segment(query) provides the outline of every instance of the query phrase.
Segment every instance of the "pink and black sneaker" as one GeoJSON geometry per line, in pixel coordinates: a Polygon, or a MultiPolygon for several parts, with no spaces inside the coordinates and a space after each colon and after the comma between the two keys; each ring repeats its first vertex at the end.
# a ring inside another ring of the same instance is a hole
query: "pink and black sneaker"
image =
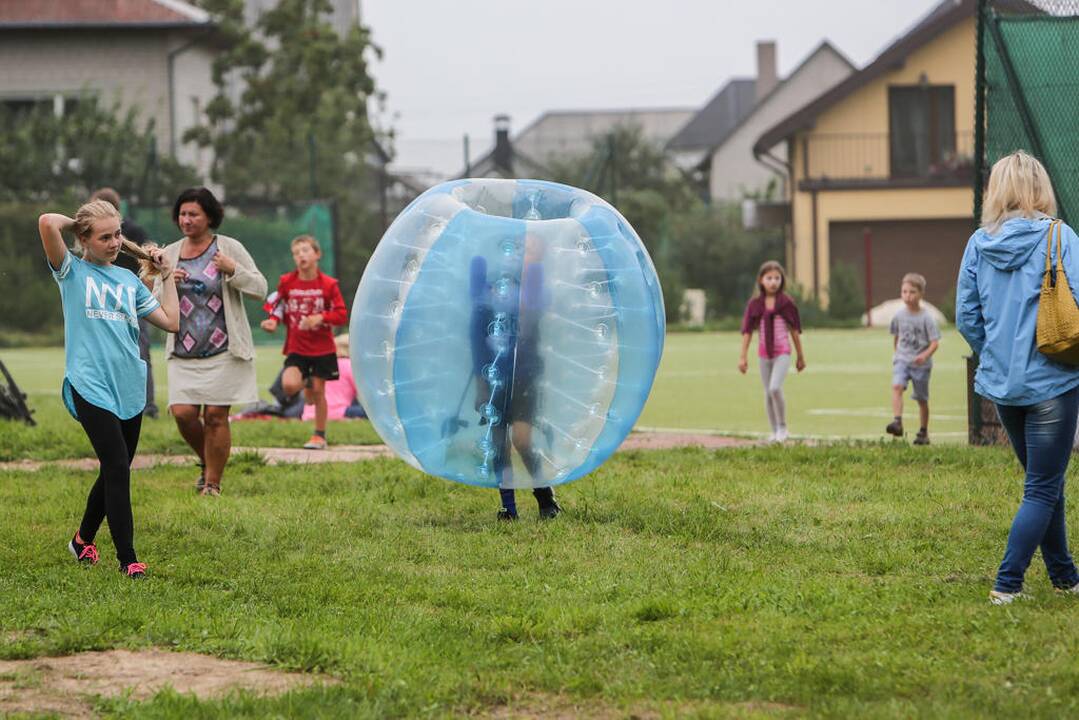
{"type": "Polygon", "coordinates": [[[76,533],[69,543],[68,549],[80,564],[95,565],[99,559],[99,555],[96,546],[92,543],[83,543],[78,541],[78,533],[76,533]]]}
{"type": "Polygon", "coordinates": [[[121,564],[119,568],[120,572],[131,579],[144,579],[146,576],[147,566],[145,563],[135,562],[125,564],[121,564]]]}

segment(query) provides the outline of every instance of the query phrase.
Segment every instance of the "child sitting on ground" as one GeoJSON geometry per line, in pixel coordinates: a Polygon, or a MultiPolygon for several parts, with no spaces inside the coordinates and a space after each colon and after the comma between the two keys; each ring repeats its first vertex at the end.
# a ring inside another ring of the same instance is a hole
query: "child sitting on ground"
{"type": "Polygon", "coordinates": [[[932,366],[932,356],[938,348],[941,335],[936,322],[928,311],[920,306],[927,282],[921,274],[909,273],[902,278],[901,297],[904,303],[892,320],[890,330],[894,338],[893,374],[892,379],[892,403],[894,419],[886,428],[887,433],[900,437],[904,434],[902,419],[903,398],[908,382],[912,384],[912,398],[919,403],[920,429],[913,441],[915,445],[929,445],[927,429],[929,418],[929,383],[932,366]]]}
{"type": "Polygon", "coordinates": [[[291,247],[296,270],[281,276],[277,290],[267,301],[266,307],[272,315],[260,324],[265,331],[273,333],[281,321],[286,323],[286,337],[282,353],[286,355],[282,384],[285,394],[290,396],[304,389],[305,404],[314,405],[315,430],[313,435],[302,447],[314,450],[326,448],[327,405],[324,389],[326,381],[340,378],[332,326],[343,326],[347,321],[347,311],[337,280],[321,272],[319,268],[321,249],[316,239],[309,235],[302,235],[292,240],[291,247]]]}

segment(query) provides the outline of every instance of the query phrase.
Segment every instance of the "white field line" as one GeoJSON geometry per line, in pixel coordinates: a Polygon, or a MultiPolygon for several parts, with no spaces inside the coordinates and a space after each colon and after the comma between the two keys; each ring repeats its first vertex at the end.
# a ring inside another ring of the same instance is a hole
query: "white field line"
{"type": "MultiPolygon", "coordinates": [[[[853,364],[818,364],[809,366],[806,371],[815,374],[832,374],[870,376],[878,376],[885,378],[883,382],[888,383],[891,377],[891,366],[869,366],[853,364]]],[[[663,373],[663,378],[680,377],[702,377],[734,374],[738,368],[717,365],[707,369],[668,371],[663,373]]],[[[966,365],[947,363],[938,363],[934,365],[934,372],[941,371],[964,370],[966,365]]]]}
{"type": "MultiPolygon", "coordinates": [[[[893,418],[892,413],[884,409],[878,408],[851,409],[847,408],[817,408],[805,411],[808,415],[821,416],[863,417],[889,419],[893,418]]],[[[934,413],[931,407],[930,419],[942,421],[962,421],[967,420],[967,415],[953,415],[934,413]]]]}
{"type": "MultiPolygon", "coordinates": [[[[761,432],[749,431],[742,431],[715,429],[643,426],[636,426],[633,431],[638,432],[677,434],[693,434],[732,437],[767,439],[770,434],[761,432]]],[[[846,434],[838,435],[816,434],[793,434],[789,435],[790,440],[839,441],[848,440],[877,440],[888,437],[883,431],[879,433],[871,434],[846,434]]],[[[929,437],[952,438],[965,438],[969,434],[964,431],[949,431],[947,432],[931,432],[929,437]]]]}

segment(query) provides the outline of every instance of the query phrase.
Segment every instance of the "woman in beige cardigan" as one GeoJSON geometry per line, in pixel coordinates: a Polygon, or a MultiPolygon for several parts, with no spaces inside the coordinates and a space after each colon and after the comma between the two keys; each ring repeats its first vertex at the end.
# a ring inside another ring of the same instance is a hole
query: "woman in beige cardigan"
{"type": "Polygon", "coordinates": [[[222,474],[231,450],[231,435],[228,418],[230,407],[258,401],[252,336],[243,305],[243,295],[262,302],[267,292],[267,282],[242,244],[234,239],[214,232],[223,219],[223,207],[207,188],[192,188],[181,193],[173,208],[173,219],[185,237],[163,249],[172,267],[179,297],[180,327],[176,335],[169,335],[166,342],[169,406],[182,436],[199,457],[203,471],[196,486],[201,495],[219,495],[222,474]]]}

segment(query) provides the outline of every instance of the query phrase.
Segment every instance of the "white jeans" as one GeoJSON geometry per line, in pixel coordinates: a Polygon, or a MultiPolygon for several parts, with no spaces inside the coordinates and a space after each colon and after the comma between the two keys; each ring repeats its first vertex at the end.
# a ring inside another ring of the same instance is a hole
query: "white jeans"
{"type": "Polygon", "coordinates": [[[761,377],[764,388],[766,410],[773,433],[786,428],[785,399],[782,388],[791,364],[791,354],[782,354],[772,359],[761,357],[759,359],[761,377]]]}

